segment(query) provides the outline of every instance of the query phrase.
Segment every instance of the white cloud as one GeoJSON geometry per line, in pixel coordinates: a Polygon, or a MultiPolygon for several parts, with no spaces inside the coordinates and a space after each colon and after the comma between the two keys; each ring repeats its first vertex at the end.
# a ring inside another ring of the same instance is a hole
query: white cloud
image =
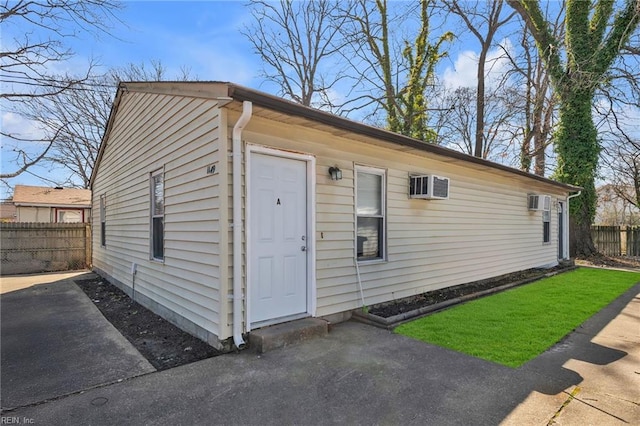
{"type": "MultiPolygon", "coordinates": [[[[443,82],[446,87],[450,89],[454,89],[460,87],[475,87],[477,84],[477,67],[479,59],[479,53],[470,50],[466,50],[459,53],[454,63],[453,67],[447,67],[443,73],[443,82]]],[[[514,50],[513,46],[509,39],[503,39],[498,47],[489,50],[485,64],[485,69],[486,83],[488,87],[494,87],[499,84],[510,65],[509,59],[506,57],[505,51],[511,54],[514,50]]]]}
{"type": "MultiPolygon", "coordinates": [[[[13,135],[22,139],[38,140],[44,138],[44,133],[40,127],[34,122],[12,112],[4,112],[0,117],[0,127],[3,129],[3,133],[13,135]]],[[[3,138],[2,143],[3,148],[8,141],[7,138],[3,138]]]]}
{"type": "Polygon", "coordinates": [[[475,87],[477,83],[476,75],[477,69],[478,55],[472,51],[463,51],[458,56],[454,63],[454,68],[448,67],[445,70],[443,76],[443,81],[446,87],[454,89],[460,87],[475,87]]]}

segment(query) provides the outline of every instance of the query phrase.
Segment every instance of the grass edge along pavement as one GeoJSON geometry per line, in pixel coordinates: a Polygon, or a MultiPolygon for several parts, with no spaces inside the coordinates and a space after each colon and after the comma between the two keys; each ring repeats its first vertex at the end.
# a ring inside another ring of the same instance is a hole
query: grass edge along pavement
{"type": "Polygon", "coordinates": [[[440,346],[515,368],[536,357],[551,347],[589,318],[640,281],[640,273],[632,272],[585,268],[575,270],[537,281],[533,283],[469,302],[401,325],[394,329],[395,333],[440,346]]]}

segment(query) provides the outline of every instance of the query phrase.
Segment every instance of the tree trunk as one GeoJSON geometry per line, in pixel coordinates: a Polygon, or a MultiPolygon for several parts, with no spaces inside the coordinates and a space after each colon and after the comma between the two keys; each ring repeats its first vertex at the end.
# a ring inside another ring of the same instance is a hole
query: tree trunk
{"type": "MultiPolygon", "coordinates": [[[[584,222],[577,223],[573,214],[571,214],[569,222],[569,247],[570,257],[587,257],[597,253],[597,250],[593,242],[591,231],[591,225],[584,222]]],[[[580,197],[576,197],[571,200],[572,203],[580,197]]]]}
{"type": "Polygon", "coordinates": [[[485,64],[488,47],[486,47],[484,42],[479,58],[477,73],[476,113],[476,121],[474,157],[484,158],[484,118],[485,112],[484,108],[485,98],[485,64]]]}
{"type": "MultiPolygon", "coordinates": [[[[542,133],[542,127],[540,123],[538,123],[538,127],[536,129],[536,133],[533,138],[534,142],[535,163],[534,166],[534,174],[541,176],[545,176],[546,162],[545,154],[546,142],[546,137],[542,133]]],[[[537,121],[541,121],[538,118],[537,121]]]]}
{"type": "Polygon", "coordinates": [[[591,116],[591,105],[592,93],[588,90],[579,90],[573,88],[571,95],[562,100],[560,110],[560,124],[556,137],[556,149],[558,153],[558,160],[557,179],[563,182],[583,187],[581,196],[572,199],[570,206],[570,215],[573,226],[571,227],[574,252],[575,256],[590,256],[597,253],[591,235],[590,228],[594,218],[597,194],[595,188],[595,178],[600,148],[597,139],[597,133],[591,116]]]}

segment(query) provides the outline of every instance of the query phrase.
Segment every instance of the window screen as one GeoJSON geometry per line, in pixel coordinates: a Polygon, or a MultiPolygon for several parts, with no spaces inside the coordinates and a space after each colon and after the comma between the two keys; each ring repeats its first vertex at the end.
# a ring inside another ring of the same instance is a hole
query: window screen
{"type": "Polygon", "coordinates": [[[356,185],[357,207],[357,239],[356,243],[357,255],[358,260],[367,260],[384,259],[385,214],[385,175],[383,170],[372,169],[368,168],[358,168],[356,185]]]}

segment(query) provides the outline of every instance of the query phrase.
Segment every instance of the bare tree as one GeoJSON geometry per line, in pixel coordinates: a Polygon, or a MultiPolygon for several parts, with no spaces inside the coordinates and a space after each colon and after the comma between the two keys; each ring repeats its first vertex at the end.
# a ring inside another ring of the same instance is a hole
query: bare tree
{"type": "Polygon", "coordinates": [[[554,137],[555,149],[558,155],[558,164],[555,177],[563,182],[583,187],[581,197],[571,204],[570,221],[572,240],[570,244],[571,251],[577,255],[588,256],[597,252],[591,236],[590,226],[595,216],[596,198],[595,181],[601,147],[592,114],[592,108],[596,92],[614,65],[624,52],[624,48],[640,25],[640,3],[636,0],[627,0],[617,3],[612,0],[596,0],[587,8],[583,0],[566,0],[565,27],[565,43],[561,42],[553,33],[551,23],[541,10],[539,2],[532,0],[507,0],[508,4],[519,14],[533,35],[559,101],[559,125],[554,137]]]}
{"type": "MultiPolygon", "coordinates": [[[[524,22],[520,20],[522,33],[520,39],[520,48],[515,56],[506,51],[505,52],[511,63],[510,78],[514,80],[516,84],[524,88],[521,92],[522,96],[522,109],[521,126],[518,133],[514,136],[519,142],[520,147],[519,160],[521,170],[530,171],[533,165],[533,173],[544,177],[547,171],[547,155],[548,147],[552,145],[552,137],[557,121],[557,113],[558,99],[551,86],[550,76],[537,50],[533,36],[524,22]]],[[[550,18],[551,26],[554,35],[558,40],[562,40],[564,36],[564,6],[555,4],[552,11],[547,9],[546,13],[550,18]],[[551,20],[551,16],[555,16],[555,20],[551,20]]]]}
{"type": "Polygon", "coordinates": [[[198,80],[198,76],[191,76],[191,68],[187,66],[182,66],[178,72],[178,74],[170,75],[168,70],[159,59],[155,60],[151,59],[148,64],[144,62],[136,63],[129,63],[124,66],[111,69],[107,74],[108,79],[110,84],[117,86],[120,81],[165,81],[169,80],[182,81],[198,80]]]}
{"type": "Polygon", "coordinates": [[[640,208],[632,203],[628,201],[630,192],[621,196],[620,187],[613,184],[606,184],[597,188],[598,200],[596,214],[595,223],[599,225],[612,226],[635,226],[640,225],[640,208]]]}
{"type": "Polygon", "coordinates": [[[640,114],[640,31],[636,31],[623,48],[620,58],[611,68],[608,75],[596,94],[594,114],[598,119],[596,125],[602,145],[600,174],[608,183],[598,188],[598,204],[595,217],[599,223],[615,225],[640,225],[640,136],[637,125],[640,114]]]}
{"type": "MultiPolygon", "coordinates": [[[[20,110],[29,103],[50,100],[77,88],[89,81],[93,65],[89,64],[85,72],[75,76],[55,74],[51,70],[55,65],[63,63],[72,57],[73,53],[65,44],[65,39],[86,34],[99,35],[108,35],[112,24],[118,19],[115,15],[121,4],[115,0],[52,0],[45,2],[39,2],[23,0],[13,1],[5,0],[0,5],[0,24],[3,28],[3,41],[0,53],[0,83],[4,89],[0,95],[0,101],[4,110],[20,114],[20,110]]],[[[63,134],[66,129],[58,127],[43,137],[34,137],[7,132],[4,128],[0,133],[6,141],[10,140],[14,142],[16,170],[0,174],[0,179],[7,179],[18,176],[43,159],[49,153],[55,138],[63,134]],[[35,144],[41,147],[38,152],[30,152],[22,147],[28,143],[35,144]]]]}
{"type": "MultiPolygon", "coordinates": [[[[640,138],[632,133],[637,131],[633,117],[627,116],[616,107],[615,103],[610,102],[605,109],[601,107],[597,109],[602,119],[599,127],[603,145],[601,156],[604,167],[602,174],[609,181],[611,191],[615,193],[619,199],[640,209],[640,138]]],[[[640,111],[640,104],[636,104],[636,111],[640,111]]]]}
{"type": "Polygon", "coordinates": [[[120,81],[160,81],[169,79],[186,81],[191,79],[188,70],[182,69],[179,76],[170,76],[160,60],[152,61],[148,67],[145,63],[135,64],[131,63],[125,66],[113,69],[103,75],[95,76],[52,98],[39,98],[25,104],[20,111],[23,116],[40,127],[46,137],[51,143],[40,160],[41,164],[64,171],[60,175],[64,180],[53,180],[45,176],[37,176],[57,186],[72,186],[88,188],[90,179],[97,157],[100,144],[110,112],[116,87],[120,81]]]}
{"type": "Polygon", "coordinates": [[[344,46],[338,30],[346,18],[340,11],[342,7],[338,1],[321,0],[295,1],[281,0],[277,3],[263,0],[249,0],[254,21],[244,29],[243,33],[251,43],[263,62],[262,75],[266,80],[276,83],[279,89],[279,94],[303,105],[332,110],[336,109],[332,88],[343,78],[337,59],[339,50],[344,46]]]}
{"type": "Polygon", "coordinates": [[[552,141],[551,137],[555,122],[557,99],[551,89],[549,76],[544,67],[541,59],[536,51],[529,33],[525,26],[521,43],[524,60],[524,65],[515,69],[524,76],[523,82],[526,87],[524,101],[524,122],[522,128],[522,136],[520,161],[522,170],[529,171],[533,162],[533,173],[544,177],[546,169],[546,150],[552,141]]]}
{"type": "Polygon", "coordinates": [[[386,0],[371,2],[365,0],[357,0],[347,12],[349,23],[341,28],[350,48],[345,50],[344,58],[349,64],[357,81],[355,85],[362,94],[351,100],[352,110],[373,107],[372,117],[381,110],[385,113],[386,127],[390,130],[428,142],[436,142],[436,134],[429,126],[427,91],[434,84],[436,64],[447,54],[442,51],[442,46],[453,38],[452,32],[446,32],[433,43],[430,42],[430,27],[431,1],[422,0],[417,4],[411,4],[408,9],[397,12],[390,10],[386,0]],[[412,37],[406,34],[398,36],[398,30],[406,27],[405,23],[413,19],[417,21],[417,30],[412,37]]]}
{"type": "MultiPolygon", "coordinates": [[[[504,83],[497,85],[485,94],[483,105],[485,113],[485,123],[482,152],[479,157],[503,163],[510,163],[513,139],[510,135],[514,134],[516,130],[513,123],[517,121],[521,110],[521,100],[516,89],[504,83]]],[[[451,105],[450,109],[441,111],[440,143],[471,155],[475,155],[475,124],[477,115],[476,88],[472,87],[459,87],[448,92],[445,96],[444,104],[451,105]]]]}
{"type": "Polygon", "coordinates": [[[473,155],[477,157],[485,157],[488,150],[486,145],[490,142],[490,136],[486,133],[485,113],[487,64],[487,57],[491,48],[495,47],[494,42],[496,35],[501,27],[508,23],[515,16],[515,12],[511,10],[503,11],[503,0],[479,1],[473,2],[454,0],[447,0],[446,3],[450,11],[459,17],[478,41],[480,45],[480,50],[477,67],[477,84],[475,102],[475,109],[476,113],[475,120],[474,144],[473,155]]]}

